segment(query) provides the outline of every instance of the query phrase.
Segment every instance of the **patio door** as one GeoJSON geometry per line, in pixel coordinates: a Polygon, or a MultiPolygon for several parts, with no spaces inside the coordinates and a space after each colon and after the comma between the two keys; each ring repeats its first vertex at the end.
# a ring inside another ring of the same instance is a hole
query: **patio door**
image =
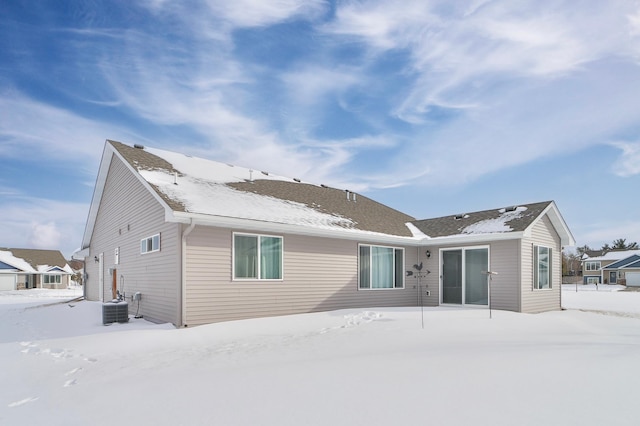
{"type": "Polygon", "coordinates": [[[488,298],[487,276],[485,272],[489,270],[489,251],[488,247],[448,249],[441,250],[441,268],[442,304],[475,305],[488,305],[488,298]]]}

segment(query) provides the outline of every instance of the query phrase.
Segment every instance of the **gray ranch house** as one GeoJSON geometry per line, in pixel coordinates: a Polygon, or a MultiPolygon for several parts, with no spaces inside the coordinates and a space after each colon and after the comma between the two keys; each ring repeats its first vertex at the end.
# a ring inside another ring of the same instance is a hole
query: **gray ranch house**
{"type": "Polygon", "coordinates": [[[134,293],[140,293],[139,314],[153,321],[169,322],[181,327],[238,319],[363,307],[459,306],[488,307],[487,272],[493,271],[490,298],[492,308],[530,313],[561,309],[561,249],[576,243],[553,200],[423,220],[417,219],[356,193],[158,149],[107,141],[104,150],[80,253],[85,260],[86,298],[95,301],[110,301],[119,291],[129,301],[134,293]]]}

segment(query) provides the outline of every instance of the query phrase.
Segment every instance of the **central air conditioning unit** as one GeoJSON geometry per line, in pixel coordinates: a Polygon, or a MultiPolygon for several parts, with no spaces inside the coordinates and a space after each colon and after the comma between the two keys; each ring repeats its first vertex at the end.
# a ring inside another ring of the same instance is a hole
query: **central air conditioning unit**
{"type": "Polygon", "coordinates": [[[116,322],[123,323],[129,321],[128,310],[128,302],[118,301],[120,302],[112,302],[104,303],[102,307],[103,325],[107,325],[116,322]]]}

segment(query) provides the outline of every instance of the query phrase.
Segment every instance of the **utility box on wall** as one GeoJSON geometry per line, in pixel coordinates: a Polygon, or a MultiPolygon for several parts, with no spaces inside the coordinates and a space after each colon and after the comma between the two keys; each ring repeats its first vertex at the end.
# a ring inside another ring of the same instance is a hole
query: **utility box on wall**
{"type": "Polygon", "coordinates": [[[103,304],[102,308],[103,318],[103,325],[107,325],[116,322],[122,323],[124,322],[128,322],[128,302],[109,302],[103,304]]]}

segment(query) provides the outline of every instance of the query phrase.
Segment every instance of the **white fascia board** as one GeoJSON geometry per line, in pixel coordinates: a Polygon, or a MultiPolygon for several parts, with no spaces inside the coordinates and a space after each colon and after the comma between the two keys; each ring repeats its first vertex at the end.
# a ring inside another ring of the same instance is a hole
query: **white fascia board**
{"type": "Polygon", "coordinates": [[[81,260],[83,261],[88,255],[89,257],[89,248],[87,247],[83,248],[85,249],[78,250],[73,253],[71,257],[75,260],[81,260]]]}
{"type": "Polygon", "coordinates": [[[106,141],[103,152],[96,181],[88,215],[82,242],[81,249],[85,249],[89,247],[99,207],[107,177],[109,168],[113,154],[113,147],[106,141]]]}
{"type": "Polygon", "coordinates": [[[575,246],[576,242],[568,226],[564,220],[555,203],[552,201],[530,225],[525,229],[524,234],[525,237],[531,237],[533,228],[544,215],[548,215],[550,220],[556,231],[560,237],[562,247],[571,246],[575,246]]]}
{"type": "Polygon", "coordinates": [[[406,246],[421,246],[421,238],[396,236],[353,229],[342,229],[320,228],[308,227],[296,225],[254,220],[222,216],[217,216],[180,212],[172,212],[172,217],[168,218],[167,221],[188,224],[192,221],[197,225],[236,229],[260,232],[266,232],[309,236],[342,239],[366,242],[392,244],[406,246]]]}
{"type": "Polygon", "coordinates": [[[424,237],[404,237],[364,231],[353,229],[328,229],[298,226],[300,225],[285,224],[229,217],[217,216],[179,212],[172,212],[172,217],[167,221],[188,224],[192,221],[197,225],[239,229],[260,232],[267,232],[353,240],[365,242],[380,243],[419,247],[426,246],[434,246],[446,244],[463,244],[518,239],[523,237],[522,232],[518,232],[483,234],[466,234],[436,238],[424,237]]]}
{"type": "Polygon", "coordinates": [[[131,166],[113,146],[107,140],[103,153],[90,208],[82,244],[81,249],[78,253],[82,252],[88,255],[88,252],[83,252],[89,247],[98,211],[104,190],[109,169],[114,157],[117,157],[122,163],[160,204],[165,209],[165,220],[169,222],[173,212],[167,204],[143,177],[139,174],[137,170],[131,166]]]}
{"type": "Polygon", "coordinates": [[[508,240],[521,239],[525,236],[523,232],[507,232],[503,233],[468,234],[463,234],[441,237],[436,237],[425,239],[423,239],[420,245],[425,247],[455,244],[461,245],[476,244],[482,242],[504,241],[508,240]]]}

